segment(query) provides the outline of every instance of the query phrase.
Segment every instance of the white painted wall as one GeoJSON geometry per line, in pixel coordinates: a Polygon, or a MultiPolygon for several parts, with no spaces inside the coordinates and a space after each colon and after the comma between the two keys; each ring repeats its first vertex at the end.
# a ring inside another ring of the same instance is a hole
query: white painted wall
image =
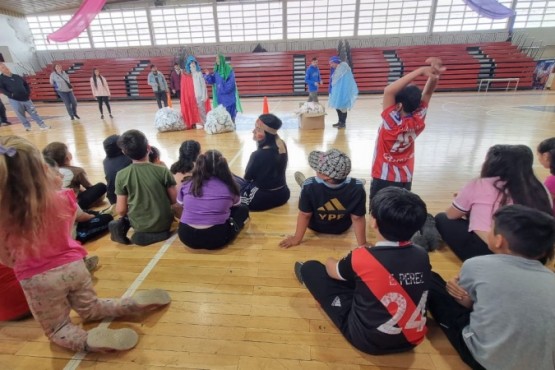
{"type": "Polygon", "coordinates": [[[0,14],[0,51],[3,55],[9,68],[15,73],[20,74],[34,74],[34,70],[40,70],[40,65],[37,59],[32,36],[27,23],[25,19],[8,15],[0,14]]]}

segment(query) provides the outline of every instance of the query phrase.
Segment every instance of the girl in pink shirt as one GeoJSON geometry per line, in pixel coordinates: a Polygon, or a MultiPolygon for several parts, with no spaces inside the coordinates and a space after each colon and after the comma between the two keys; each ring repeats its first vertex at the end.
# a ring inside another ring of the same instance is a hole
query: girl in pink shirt
{"type": "Polygon", "coordinates": [[[113,118],[109,101],[111,95],[108,83],[106,79],[102,76],[97,68],[94,68],[92,76],[90,79],[90,84],[93,95],[98,102],[99,110],[101,114],[101,119],[104,119],[103,108],[102,104],[104,103],[107,107],[110,118],[113,118]]]}
{"type": "Polygon", "coordinates": [[[95,328],[87,332],[70,321],[69,313],[72,308],[86,321],[95,320],[143,312],[168,304],[171,298],[164,290],[153,290],[136,293],[132,296],[121,299],[99,299],[94,290],[90,275],[83,260],[87,251],[69,235],[74,221],[77,205],[74,193],[68,189],[57,191],[54,171],[50,170],[36,147],[25,139],[17,136],[2,136],[0,140],[0,223],[0,263],[13,269],[16,277],[21,285],[31,312],[51,341],[63,347],[76,351],[93,351],[126,350],[136,346],[138,334],[130,329],[95,328]]]}
{"type": "Polygon", "coordinates": [[[482,167],[480,177],[471,181],[458,192],[451,206],[444,212],[435,216],[436,226],[444,241],[462,261],[472,257],[491,253],[487,245],[487,235],[492,226],[492,216],[499,207],[510,204],[521,204],[547,213],[552,214],[552,205],[545,189],[533,172],[533,154],[530,148],[524,145],[495,145],[489,149],[482,167]]]}
{"type": "Polygon", "coordinates": [[[553,203],[553,208],[555,213],[555,159],[551,160],[555,157],[555,137],[552,137],[543,141],[539,144],[537,149],[538,153],[539,162],[545,168],[550,170],[550,175],[545,179],[544,184],[550,193],[553,203]]]}

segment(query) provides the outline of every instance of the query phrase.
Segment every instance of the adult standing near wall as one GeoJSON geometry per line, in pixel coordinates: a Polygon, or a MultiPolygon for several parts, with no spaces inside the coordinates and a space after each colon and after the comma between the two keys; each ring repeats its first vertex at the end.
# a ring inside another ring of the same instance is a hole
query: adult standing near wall
{"type": "Polygon", "coordinates": [[[175,62],[174,66],[174,69],[171,71],[170,76],[170,87],[172,91],[172,94],[179,99],[181,99],[181,80],[182,70],[179,64],[175,62]]]}
{"type": "Polygon", "coordinates": [[[329,94],[329,106],[336,109],[338,116],[338,122],[332,126],[342,130],[346,127],[347,111],[353,107],[358,95],[358,88],[350,67],[346,62],[342,62],[338,56],[332,56],[329,61],[331,69],[330,73],[329,94]]]}
{"type": "Polygon", "coordinates": [[[31,131],[31,125],[25,116],[25,112],[28,112],[33,119],[34,119],[41,129],[45,130],[50,129],[50,126],[46,125],[41,117],[39,116],[33,103],[30,99],[30,88],[28,84],[21,76],[12,73],[8,67],[4,63],[0,63],[0,92],[8,97],[10,103],[18,118],[22,123],[27,131],[31,131]]]}
{"type": "Polygon", "coordinates": [[[310,66],[306,69],[305,82],[307,85],[309,93],[308,102],[318,102],[318,89],[322,82],[319,68],[318,67],[318,57],[313,57],[310,66]]]}
{"type": "Polygon", "coordinates": [[[92,76],[90,79],[90,83],[93,96],[97,99],[100,113],[101,113],[101,119],[104,119],[103,108],[103,103],[106,105],[110,118],[113,118],[109,101],[111,95],[108,83],[106,79],[100,74],[100,70],[94,67],[92,76]]]}
{"type": "Polygon", "coordinates": [[[164,76],[161,72],[158,71],[157,67],[153,64],[151,67],[151,71],[148,75],[147,79],[148,83],[152,88],[155,95],[156,99],[159,109],[168,106],[167,94],[169,90],[168,89],[168,85],[164,76]],[[162,103],[163,101],[163,107],[162,103]]]}
{"type": "Polygon", "coordinates": [[[50,76],[50,84],[53,86],[64,103],[66,107],[66,109],[72,120],[76,119],[74,118],[80,119],[77,113],[77,102],[75,96],[73,92],[73,87],[70,81],[69,75],[63,70],[61,64],[56,64],[53,71],[50,76]]]}
{"type": "Polygon", "coordinates": [[[188,129],[195,127],[202,128],[206,120],[206,112],[210,110],[207,88],[205,80],[201,71],[201,67],[194,56],[189,56],[186,62],[185,71],[181,73],[181,106],[182,114],[188,129]]]}
{"type": "Polygon", "coordinates": [[[237,112],[242,112],[240,101],[236,84],[235,75],[232,66],[225,60],[225,56],[223,54],[219,53],[216,59],[213,73],[207,73],[205,76],[206,83],[213,85],[213,93],[212,104],[214,109],[220,104],[225,107],[234,122],[237,112]]]}

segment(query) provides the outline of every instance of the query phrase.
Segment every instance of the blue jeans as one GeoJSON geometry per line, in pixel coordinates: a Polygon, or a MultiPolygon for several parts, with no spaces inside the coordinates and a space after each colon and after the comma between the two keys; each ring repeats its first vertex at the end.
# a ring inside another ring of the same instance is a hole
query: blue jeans
{"type": "Polygon", "coordinates": [[[31,100],[23,101],[18,101],[13,99],[9,99],[9,103],[15,112],[19,120],[21,121],[25,128],[31,128],[31,124],[26,117],[25,112],[28,112],[31,117],[36,121],[39,126],[43,127],[45,124],[41,117],[39,116],[33,103],[31,100]]]}
{"type": "Polygon", "coordinates": [[[66,109],[68,113],[72,119],[77,115],[76,108],[77,106],[77,102],[75,96],[72,91],[65,92],[57,91],[58,94],[64,103],[66,107],[66,109]]]}

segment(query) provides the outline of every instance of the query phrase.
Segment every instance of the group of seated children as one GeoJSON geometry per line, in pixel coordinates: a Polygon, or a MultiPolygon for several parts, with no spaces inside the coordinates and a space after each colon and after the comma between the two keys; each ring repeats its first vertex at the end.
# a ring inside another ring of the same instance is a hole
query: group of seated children
{"type": "MultiPolygon", "coordinates": [[[[414,166],[414,140],[423,131],[427,106],[443,68],[438,58],[429,58],[430,66],[418,68],[385,89],[383,120],[378,132],[370,190],[370,226],[378,237],[374,246],[367,245],[366,234],[364,181],[349,177],[352,163],[346,154],[336,149],[311,152],[307,161],[317,175],[306,179],[300,172],[294,175],[301,188],[296,232],[279,243],[285,249],[301,243],[307,228],[320,233],[340,234],[353,227],[358,247],[338,261],[330,257],[325,264],[316,261],[296,262],[293,270],[348,341],[359,350],[376,355],[410,350],[423,341],[426,334],[427,308],[465,362],[475,369],[552,369],[555,357],[555,339],[555,274],[543,265],[554,256],[555,234],[552,197],[555,180],[555,137],[538,145],[539,162],[552,170],[545,189],[533,173],[533,152],[525,145],[495,145],[488,151],[480,176],[458,192],[447,211],[434,217],[441,238],[463,262],[460,274],[447,282],[432,271],[427,251],[410,241],[429,219],[425,202],[417,195],[410,192],[414,166]],[[420,75],[429,76],[424,92],[409,84],[420,75]]],[[[120,218],[109,223],[112,240],[125,244],[146,245],[167,239],[174,219],[173,205],[180,204],[178,237],[189,248],[220,249],[232,241],[249,219],[249,212],[269,209],[286,203],[291,195],[285,177],[288,160],[287,147],[277,134],[282,122],[275,115],[265,114],[258,117],[252,134],[258,149],[251,155],[243,179],[232,174],[225,158],[216,149],[201,153],[200,143],[188,139],[180,147],[178,161],[168,170],[142,132],[133,129],[104,140],[108,197],[120,218]],[[130,239],[126,236],[130,227],[135,230],[130,239]]],[[[99,328],[87,333],[68,322],[66,306],[75,308],[84,318],[95,319],[159,307],[170,302],[164,291],[147,292],[109,304],[99,299],[93,309],[82,300],[94,296],[89,276],[83,273],[84,250],[61,231],[55,236],[52,221],[41,217],[52,211],[52,199],[70,211],[78,208],[71,196],[46,183],[48,175],[40,173],[36,182],[22,176],[31,199],[21,199],[26,192],[14,192],[9,178],[0,181],[1,194],[14,194],[13,198],[0,197],[1,209],[14,210],[19,207],[29,212],[30,221],[18,209],[13,220],[0,212],[0,246],[13,246],[0,251],[0,262],[14,268],[33,313],[53,342],[77,350],[127,349],[135,345],[137,335],[125,328],[117,332],[99,328]],[[78,299],[64,298],[56,320],[44,316],[41,302],[54,296],[69,282],[60,283],[62,274],[75,274],[80,285],[78,299]],[[43,247],[44,233],[61,243],[43,247]],[[39,261],[30,255],[36,248],[43,255],[39,261]],[[34,277],[41,273],[49,274],[45,282],[34,277]],[[37,221],[38,230],[30,229],[29,222],[37,221]],[[57,247],[64,257],[52,254],[57,247]]],[[[57,163],[67,186],[90,189],[76,194],[84,209],[102,198],[100,185],[91,186],[83,170],[70,165],[71,155],[63,143],[51,143],[43,152],[57,163]]],[[[0,138],[3,151],[0,162],[15,177],[22,171],[22,158],[38,167],[40,160],[33,145],[18,137],[0,138]]],[[[64,218],[66,213],[57,211],[54,218],[64,218]]]]}
{"type": "MultiPolygon", "coordinates": [[[[259,147],[251,156],[246,168],[244,178],[232,174],[225,158],[216,150],[210,150],[201,155],[200,144],[193,140],[187,140],[180,147],[178,161],[171,166],[171,173],[160,159],[159,151],[150,145],[142,131],[128,130],[120,136],[111,136],[104,141],[107,157],[104,163],[108,185],[108,197],[115,200],[115,211],[120,218],[110,222],[109,226],[112,240],[124,244],[148,245],[169,238],[171,226],[175,215],[180,219],[178,234],[184,244],[195,249],[219,249],[230,243],[240,231],[249,218],[249,210],[257,211],[270,209],[286,203],[290,196],[285,176],[288,161],[287,148],[277,133],[283,122],[273,114],[263,114],[256,120],[253,138],[259,147]],[[129,157],[132,162],[129,166],[123,159],[122,155],[129,157]],[[134,232],[130,239],[126,236],[131,226],[134,232]],[[121,149],[121,153],[116,149],[114,145],[121,149]]],[[[365,242],[364,229],[364,203],[361,211],[357,209],[357,216],[362,217],[357,222],[361,242],[365,242]]]]}
{"type": "MultiPolygon", "coordinates": [[[[339,330],[353,346],[364,352],[377,355],[408,350],[422,342],[426,333],[426,309],[428,309],[464,362],[474,369],[554,369],[555,347],[545,343],[555,343],[555,274],[543,264],[553,259],[555,240],[555,224],[553,204],[549,192],[553,193],[553,175],[546,180],[547,192],[532,171],[533,152],[525,145],[497,145],[489,149],[480,177],[467,185],[456,195],[452,206],[445,212],[434,217],[441,237],[464,262],[460,274],[447,283],[437,274],[432,272],[428,256],[424,249],[410,241],[416,231],[423,230],[428,218],[425,204],[417,195],[410,193],[414,164],[414,140],[423,129],[427,105],[443,68],[439,59],[430,57],[431,66],[418,69],[388,86],[384,94],[384,110],[376,144],[370,191],[370,225],[375,231],[378,241],[373,247],[361,245],[339,261],[329,258],[324,265],[318,261],[296,262],[293,270],[299,281],[304,284],[339,330]],[[406,86],[421,73],[429,76],[424,92],[413,86],[406,86]]],[[[318,177],[304,181],[299,202],[299,213],[296,235],[281,241],[280,246],[287,247],[300,243],[307,227],[315,226],[314,207],[308,207],[304,187],[334,176],[311,164],[318,177]]],[[[555,139],[547,139],[538,146],[539,161],[555,175],[551,160],[555,152],[555,139]]],[[[325,161],[325,154],[320,154],[321,161],[325,161]]]]}
{"type": "Polygon", "coordinates": [[[146,312],[169,304],[171,299],[167,292],[157,289],[137,292],[131,296],[118,299],[101,299],[96,296],[91,277],[84,261],[87,253],[80,243],[71,238],[70,231],[77,207],[76,194],[70,189],[60,189],[55,180],[56,175],[45,163],[40,151],[26,139],[16,136],[2,136],[0,142],[0,208],[5,211],[0,213],[0,264],[12,269],[24,293],[30,311],[42,328],[46,336],[54,343],[74,351],[87,351],[98,352],[131,349],[138,342],[138,335],[133,329],[111,329],[100,326],[88,331],[73,323],[69,315],[71,309],[75,310],[84,321],[94,321],[146,312]]]}

